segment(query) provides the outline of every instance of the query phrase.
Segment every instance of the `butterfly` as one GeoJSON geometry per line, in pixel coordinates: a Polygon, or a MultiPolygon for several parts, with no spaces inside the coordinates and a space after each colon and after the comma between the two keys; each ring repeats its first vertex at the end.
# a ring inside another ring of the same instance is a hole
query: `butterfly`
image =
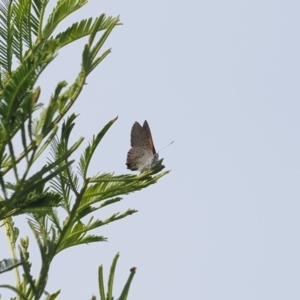
{"type": "Polygon", "coordinates": [[[155,149],[151,133],[150,128],[146,119],[142,127],[137,121],[133,124],[131,132],[131,148],[128,152],[127,157],[127,163],[126,161],[127,168],[133,171],[138,170],[142,172],[155,166],[158,162],[158,158],[159,156],[155,149]]]}

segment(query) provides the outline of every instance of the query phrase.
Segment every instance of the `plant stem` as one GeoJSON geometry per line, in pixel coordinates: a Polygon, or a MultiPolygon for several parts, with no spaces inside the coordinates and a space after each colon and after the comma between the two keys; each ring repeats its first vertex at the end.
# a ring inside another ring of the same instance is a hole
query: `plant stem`
{"type": "MultiPolygon", "coordinates": [[[[6,232],[6,236],[9,247],[11,258],[13,258],[16,262],[17,260],[17,258],[15,244],[17,237],[16,235],[15,237],[14,223],[12,220],[12,218],[6,218],[6,219],[2,221],[3,227],[6,232]]],[[[20,286],[20,276],[18,267],[17,266],[14,270],[16,282],[16,286],[20,286]]]]}

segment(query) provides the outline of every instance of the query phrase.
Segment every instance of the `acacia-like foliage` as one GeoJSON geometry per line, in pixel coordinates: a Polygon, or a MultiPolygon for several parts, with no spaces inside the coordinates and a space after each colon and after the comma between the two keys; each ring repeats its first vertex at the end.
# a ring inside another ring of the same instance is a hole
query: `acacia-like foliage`
{"type": "MultiPolygon", "coordinates": [[[[77,22],[58,34],[53,34],[59,23],[85,4],[87,0],[59,0],[50,15],[46,18],[45,11],[49,0],[3,0],[0,4],[0,189],[0,219],[7,235],[12,258],[0,260],[0,273],[13,269],[15,271],[16,285],[0,284],[16,293],[16,299],[40,299],[45,292],[50,265],[57,254],[70,247],[88,243],[106,241],[104,237],[90,231],[133,214],[137,210],[131,209],[121,213],[116,212],[104,220],[97,219],[93,213],[106,206],[115,204],[122,200],[121,196],[140,190],[154,183],[168,172],[159,172],[165,167],[160,163],[155,168],[138,175],[115,175],[110,173],[88,176],[88,169],[96,149],[104,136],[117,119],[110,120],[93,138],[82,154],[78,163],[70,158],[82,143],[82,137],[70,146],[69,139],[75,125],[76,115],[68,113],[80,94],[88,76],[110,52],[110,48],[102,51],[103,46],[113,29],[120,24],[119,18],[102,15],[77,22]],[[35,85],[40,75],[55,58],[59,50],[84,36],[88,36],[88,40],[82,51],[81,69],[73,83],[59,82],[45,107],[38,101],[42,88],[35,85]],[[42,259],[42,263],[38,277],[34,279],[31,273],[31,264],[28,251],[29,239],[20,236],[19,230],[14,224],[14,217],[21,214],[26,214],[30,217],[28,222],[39,248],[42,259]],[[37,172],[31,171],[37,160],[46,151],[50,157],[37,172]],[[66,217],[62,219],[59,214],[60,209],[65,212],[66,217]],[[19,275],[22,269],[23,276],[19,275]],[[33,114],[38,116],[33,119],[33,114]]],[[[126,299],[132,276],[120,299],[126,299]]],[[[47,299],[56,299],[58,292],[47,294],[47,299]]],[[[111,283],[109,295],[112,296],[111,283]]]]}

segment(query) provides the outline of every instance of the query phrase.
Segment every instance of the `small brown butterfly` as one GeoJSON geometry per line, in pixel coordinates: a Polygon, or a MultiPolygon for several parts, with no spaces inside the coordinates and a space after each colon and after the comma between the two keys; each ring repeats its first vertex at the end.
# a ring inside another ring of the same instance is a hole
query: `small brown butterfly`
{"type": "Polygon", "coordinates": [[[131,148],[128,152],[127,157],[127,163],[126,161],[127,168],[133,171],[138,170],[142,172],[153,167],[157,164],[159,155],[156,152],[153,141],[151,133],[150,128],[147,121],[145,119],[143,126],[142,126],[137,122],[134,123],[131,131],[131,148]]]}

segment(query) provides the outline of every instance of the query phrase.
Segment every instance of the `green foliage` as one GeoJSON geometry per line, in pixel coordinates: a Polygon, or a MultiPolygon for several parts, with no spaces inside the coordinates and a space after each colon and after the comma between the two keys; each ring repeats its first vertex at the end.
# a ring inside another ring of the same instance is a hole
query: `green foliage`
{"type": "MultiPolygon", "coordinates": [[[[0,3],[0,190],[0,219],[6,234],[11,253],[11,258],[0,261],[0,274],[11,270],[15,271],[16,285],[1,284],[0,287],[16,292],[16,299],[39,299],[46,293],[48,299],[56,299],[61,291],[47,293],[45,289],[51,263],[57,254],[67,248],[83,244],[106,241],[106,237],[91,231],[136,213],[134,209],[114,213],[103,220],[96,219],[94,213],[98,210],[121,201],[121,196],[143,189],[154,183],[168,172],[160,172],[163,168],[162,161],[154,168],[139,175],[115,175],[111,173],[88,175],[94,153],[104,136],[117,119],[110,120],[94,137],[82,153],[78,163],[71,157],[79,148],[83,141],[82,137],[70,145],[69,141],[77,118],[75,114],[67,115],[70,109],[80,94],[88,76],[110,52],[110,49],[102,50],[107,39],[115,27],[120,25],[119,18],[102,15],[77,22],[54,36],[53,34],[59,23],[85,4],[87,0],[59,0],[46,21],[45,12],[49,0],[5,0],[0,3]],[[45,107],[38,101],[43,87],[35,86],[39,76],[55,58],[59,50],[84,36],[88,36],[88,40],[82,50],[81,68],[73,83],[59,82],[45,107]],[[32,276],[29,250],[29,237],[20,237],[19,229],[14,224],[14,217],[26,213],[29,218],[28,222],[38,246],[42,260],[42,264],[37,279],[32,276]],[[33,172],[33,166],[43,153],[48,153],[49,158],[37,172],[33,172]],[[21,149],[15,146],[18,141],[21,142],[21,149]]],[[[114,260],[111,270],[106,298],[104,297],[102,266],[99,270],[99,282],[101,299],[112,299],[112,285],[118,254],[114,260]]],[[[119,299],[126,299],[134,272],[133,270],[119,299]]]]}
{"type": "MultiPolygon", "coordinates": [[[[119,258],[119,253],[117,253],[114,258],[110,269],[110,272],[107,285],[107,292],[105,292],[103,273],[103,266],[101,265],[98,270],[98,278],[99,292],[100,300],[111,300],[115,299],[113,295],[113,288],[115,272],[116,267],[118,258],[119,258]]],[[[130,287],[131,284],[136,271],[136,267],[134,267],[130,269],[130,274],[124,286],[120,296],[116,299],[120,300],[125,300],[127,299],[130,287]]],[[[92,296],[92,300],[96,300],[96,296],[92,296]]]]}

